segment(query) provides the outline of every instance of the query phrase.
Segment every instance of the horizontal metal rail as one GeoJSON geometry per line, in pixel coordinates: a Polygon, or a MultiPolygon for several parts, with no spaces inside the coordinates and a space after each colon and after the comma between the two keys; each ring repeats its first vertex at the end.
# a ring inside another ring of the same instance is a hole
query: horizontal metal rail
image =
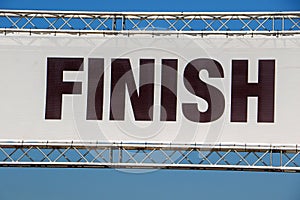
{"type": "Polygon", "coordinates": [[[52,142],[47,141],[43,142],[15,141],[16,142],[0,142],[0,167],[60,167],[75,168],[73,167],[87,168],[117,168],[140,169],[172,169],[211,170],[227,170],[250,171],[287,172],[300,172],[300,150],[297,145],[286,146],[282,145],[249,145],[237,144],[233,145],[227,144],[165,144],[153,143],[149,144],[145,143],[109,143],[87,142],[52,142]]]}
{"type": "Polygon", "coordinates": [[[8,10],[0,10],[0,32],[10,33],[13,32],[52,33],[78,33],[82,34],[99,33],[110,33],[119,34],[124,32],[129,33],[155,33],[159,32],[163,34],[166,32],[172,34],[230,34],[262,34],[266,35],[283,34],[300,34],[300,12],[90,12],[68,11],[42,11],[8,10]]]}

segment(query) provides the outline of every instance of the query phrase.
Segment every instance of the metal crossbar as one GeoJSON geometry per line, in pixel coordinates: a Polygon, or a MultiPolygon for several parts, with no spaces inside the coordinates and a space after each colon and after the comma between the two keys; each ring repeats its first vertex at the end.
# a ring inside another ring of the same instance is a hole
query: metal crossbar
{"type": "Polygon", "coordinates": [[[262,34],[266,35],[273,34],[296,34],[300,33],[300,12],[214,12],[90,12],[68,11],[43,11],[9,10],[0,10],[0,32],[4,33],[19,32],[42,33],[78,33],[82,34],[101,33],[145,33],[192,34],[262,34]]]}
{"type": "Polygon", "coordinates": [[[0,143],[0,167],[66,167],[71,168],[75,167],[98,168],[120,168],[143,169],[187,169],[224,170],[284,172],[300,172],[300,149],[296,146],[285,146],[281,145],[277,146],[251,145],[227,145],[215,144],[211,145],[205,144],[148,144],[101,143],[61,142],[35,142],[33,143],[21,141],[17,142],[4,142],[0,143]]]}

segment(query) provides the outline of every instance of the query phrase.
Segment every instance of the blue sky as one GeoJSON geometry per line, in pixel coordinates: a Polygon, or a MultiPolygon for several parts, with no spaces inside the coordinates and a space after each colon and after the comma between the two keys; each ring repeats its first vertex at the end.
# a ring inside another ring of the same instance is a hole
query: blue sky
{"type": "MultiPolygon", "coordinates": [[[[50,200],[71,199],[75,200],[84,199],[185,199],[266,199],[279,200],[283,199],[292,200],[296,200],[300,198],[300,174],[270,173],[230,172],[206,171],[179,171],[161,170],[149,173],[127,173],[112,169],[50,169],[18,168],[0,168],[0,200],[17,199],[28,199],[33,200],[37,199],[50,200]]],[[[164,1],[152,0],[141,1],[137,0],[126,1],[122,0],[111,1],[107,0],[54,0],[50,1],[34,0],[0,0],[0,9],[35,9],[58,10],[82,10],[105,11],[300,11],[300,0],[250,0],[246,1],[238,0],[218,0],[202,1],[198,0],[182,1],[174,1],[168,0],[164,1]]]]}
{"type": "Polygon", "coordinates": [[[49,1],[33,0],[0,0],[0,8],[17,9],[40,9],[63,10],[82,10],[105,11],[268,11],[299,10],[300,6],[300,0],[250,0],[246,1],[238,0],[212,0],[208,1],[194,0],[185,1],[175,0],[167,0],[163,1],[157,0],[146,0],[142,1],[138,0],[130,0],[126,1],[118,0],[113,1],[105,0],[53,0],[49,1]]]}

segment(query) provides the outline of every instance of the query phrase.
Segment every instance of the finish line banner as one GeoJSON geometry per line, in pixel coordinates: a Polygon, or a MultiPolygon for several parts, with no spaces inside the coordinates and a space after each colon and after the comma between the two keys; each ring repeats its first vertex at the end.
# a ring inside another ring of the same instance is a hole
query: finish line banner
{"type": "Polygon", "coordinates": [[[271,36],[239,37],[226,37],[162,36],[79,36],[17,36],[0,36],[0,64],[2,72],[0,76],[0,121],[0,140],[64,140],[114,142],[135,142],[190,143],[271,144],[300,144],[300,128],[299,124],[300,102],[300,37],[296,36],[275,37],[271,36]]]}

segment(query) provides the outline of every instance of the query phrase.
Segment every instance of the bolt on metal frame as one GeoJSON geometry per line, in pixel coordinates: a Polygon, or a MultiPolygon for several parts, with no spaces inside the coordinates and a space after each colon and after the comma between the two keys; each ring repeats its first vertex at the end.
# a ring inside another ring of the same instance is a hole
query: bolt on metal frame
{"type": "MultiPolygon", "coordinates": [[[[215,144],[199,144],[115,143],[68,141],[0,141],[0,167],[55,167],[118,168],[143,169],[184,169],[258,171],[281,172],[300,172],[300,148],[296,145],[287,146],[283,145],[215,144]]],[[[91,12],[65,11],[40,11],[0,10],[0,34],[28,33],[33,34],[57,34],[61,33],[81,35],[96,34],[160,34],[164,35],[177,34],[186,34],[195,36],[218,35],[232,36],[237,35],[246,35],[283,36],[287,35],[292,36],[300,33],[300,12],[279,12],[275,13],[259,12],[227,13],[223,12],[208,12],[204,13],[192,12],[187,13],[171,12],[91,12]]]]}

